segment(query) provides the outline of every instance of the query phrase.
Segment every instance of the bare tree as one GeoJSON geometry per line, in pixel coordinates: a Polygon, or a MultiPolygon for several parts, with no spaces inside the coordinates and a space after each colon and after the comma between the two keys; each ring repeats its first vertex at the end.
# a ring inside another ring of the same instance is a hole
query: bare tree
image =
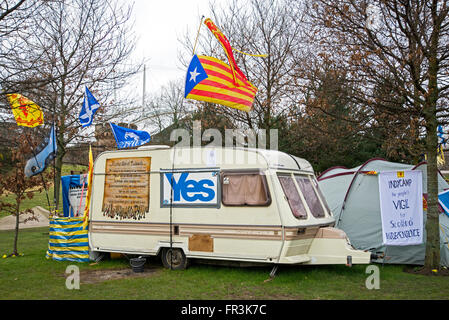
{"type": "MultiPolygon", "coordinates": [[[[269,0],[265,1],[250,0],[246,1],[231,1],[227,7],[222,7],[211,4],[212,19],[221,31],[225,34],[234,50],[234,56],[239,67],[248,78],[258,89],[253,106],[253,110],[248,113],[223,107],[223,113],[240,127],[270,129],[273,125],[275,116],[289,112],[291,96],[300,94],[293,85],[292,77],[303,53],[302,41],[305,37],[302,22],[303,15],[300,2],[286,0],[269,0]],[[255,55],[268,54],[265,58],[246,55],[238,51],[255,55]]],[[[206,28],[202,30],[198,43],[197,51],[228,61],[220,45],[206,28]]],[[[181,40],[187,52],[192,52],[194,43],[188,38],[181,40]]]]}
{"type": "Polygon", "coordinates": [[[138,108],[129,97],[124,101],[114,101],[114,92],[126,85],[126,80],[137,71],[140,65],[129,60],[134,46],[131,19],[132,6],[104,0],[68,0],[42,3],[39,11],[34,12],[34,21],[40,21],[33,26],[33,36],[22,40],[26,45],[15,56],[18,69],[21,61],[38,61],[34,68],[28,68],[27,80],[30,84],[36,81],[42,85],[26,88],[17,86],[17,75],[13,74],[4,82],[6,86],[22,92],[44,109],[44,117],[47,124],[56,124],[58,150],[55,162],[56,169],[55,190],[55,203],[58,204],[62,160],[70,143],[89,140],[92,136],[90,128],[83,129],[78,118],[82,105],[85,85],[89,88],[100,103],[100,108],[95,116],[95,121],[109,121],[123,115],[123,108],[127,107],[127,112],[132,112],[133,108],[138,108]]]}
{"type": "Polygon", "coordinates": [[[0,3],[0,87],[3,93],[12,93],[10,90],[17,86],[18,82],[23,85],[28,81],[24,81],[23,76],[29,71],[31,66],[34,65],[35,61],[24,61],[21,59],[17,60],[20,56],[19,52],[26,46],[26,41],[33,33],[33,27],[34,21],[31,16],[40,10],[42,1],[31,0],[27,1],[23,0],[2,0],[0,3]],[[11,76],[17,80],[12,81],[11,76]],[[12,88],[8,84],[13,84],[12,88]]]}
{"type": "Polygon", "coordinates": [[[426,229],[427,233],[427,246],[425,264],[425,268],[439,268],[440,261],[439,250],[439,229],[437,163],[436,158],[438,142],[437,135],[437,125],[446,123],[448,112],[447,105],[449,90],[448,64],[449,60],[449,29],[449,2],[440,0],[424,1],[399,0],[379,1],[374,5],[364,0],[342,0],[337,2],[328,0],[316,0],[309,3],[311,21],[309,34],[314,35],[316,43],[320,45],[319,53],[348,71],[353,81],[359,89],[355,96],[365,108],[368,118],[374,111],[397,116],[403,119],[413,119],[419,131],[425,135],[425,149],[428,159],[428,205],[426,229]],[[380,95],[375,92],[381,83],[389,83],[389,94],[380,95]],[[400,97],[400,103],[392,103],[391,96],[400,97]]]}
{"type": "Polygon", "coordinates": [[[171,81],[166,85],[161,87],[158,93],[150,97],[149,100],[144,107],[144,111],[141,117],[134,121],[144,123],[152,132],[160,132],[170,126],[176,129],[179,125],[179,121],[184,119],[190,112],[191,107],[189,102],[184,99],[184,79],[171,81]]]}
{"type": "MultiPolygon", "coordinates": [[[[14,12],[19,9],[22,4],[26,1],[24,0],[13,1],[3,0],[0,4],[0,21],[2,21],[7,18],[14,12]]],[[[3,33],[6,31],[4,30],[1,32],[3,33]]]]}
{"type": "MultiPolygon", "coordinates": [[[[36,176],[31,178],[27,178],[24,173],[24,168],[30,154],[32,154],[33,142],[33,137],[27,137],[27,133],[22,132],[23,130],[17,129],[12,132],[13,138],[12,146],[8,148],[11,158],[7,170],[0,173],[0,210],[11,214],[16,217],[15,226],[15,233],[12,253],[7,256],[15,256],[19,255],[18,248],[19,224],[20,215],[25,214],[30,214],[24,221],[37,220],[32,209],[23,209],[22,202],[27,199],[32,199],[35,193],[47,188],[47,184],[49,173],[47,172],[41,173],[41,177],[36,176]],[[31,144],[23,143],[28,140],[31,144]]],[[[0,167],[7,163],[1,162],[0,167]]]]}

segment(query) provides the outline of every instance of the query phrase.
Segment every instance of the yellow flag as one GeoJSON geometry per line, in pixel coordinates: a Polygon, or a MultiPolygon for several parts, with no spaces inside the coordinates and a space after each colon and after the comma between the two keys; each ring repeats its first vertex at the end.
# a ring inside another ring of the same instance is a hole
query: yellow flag
{"type": "Polygon", "coordinates": [[[85,207],[83,217],[83,229],[86,229],[88,222],[91,193],[92,188],[93,168],[93,157],[91,147],[90,145],[89,150],[89,159],[88,180],[88,185],[86,197],[85,207]]]}
{"type": "Polygon", "coordinates": [[[437,164],[440,165],[444,165],[445,163],[444,152],[442,146],[443,145],[439,145],[438,147],[437,156],[437,164]]]}
{"type": "Polygon", "coordinates": [[[11,105],[12,111],[18,126],[35,127],[44,123],[43,118],[43,114],[40,107],[35,103],[24,96],[15,92],[14,94],[6,94],[8,100],[11,105]]]}

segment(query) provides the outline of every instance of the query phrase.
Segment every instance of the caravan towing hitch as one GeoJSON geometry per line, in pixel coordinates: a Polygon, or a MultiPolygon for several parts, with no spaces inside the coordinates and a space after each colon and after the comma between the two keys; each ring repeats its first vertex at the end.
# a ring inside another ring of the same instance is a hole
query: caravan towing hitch
{"type": "Polygon", "coordinates": [[[370,262],[374,261],[372,260],[383,259],[385,257],[385,253],[380,251],[374,252],[370,251],[373,250],[375,250],[375,248],[371,248],[363,251],[366,252],[371,252],[370,258],[370,262]]]}
{"type": "Polygon", "coordinates": [[[372,251],[370,258],[371,261],[379,259],[383,259],[385,255],[384,252],[379,252],[373,253],[372,251]]]}

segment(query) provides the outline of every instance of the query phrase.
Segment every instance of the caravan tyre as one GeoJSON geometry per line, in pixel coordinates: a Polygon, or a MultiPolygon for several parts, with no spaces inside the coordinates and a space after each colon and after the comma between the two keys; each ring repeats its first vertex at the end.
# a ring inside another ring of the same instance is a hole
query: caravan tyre
{"type": "Polygon", "coordinates": [[[163,264],[165,268],[176,270],[181,270],[186,269],[187,265],[187,259],[182,249],[176,248],[163,248],[162,251],[161,259],[163,264]]]}

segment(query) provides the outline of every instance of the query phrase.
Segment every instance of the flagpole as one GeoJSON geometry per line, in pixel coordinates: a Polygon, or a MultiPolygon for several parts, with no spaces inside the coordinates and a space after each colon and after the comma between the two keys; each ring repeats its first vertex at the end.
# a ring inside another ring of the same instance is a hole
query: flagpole
{"type": "Polygon", "coordinates": [[[142,110],[144,110],[145,106],[145,102],[146,86],[146,66],[144,63],[143,76],[143,84],[142,91],[143,89],[142,94],[142,110]]]}
{"type": "Polygon", "coordinates": [[[199,26],[197,34],[194,45],[193,50],[193,56],[195,53],[196,47],[200,31],[203,19],[204,19],[204,15],[202,15],[199,26]]]}
{"type": "Polygon", "coordinates": [[[170,218],[169,222],[170,236],[170,269],[172,270],[173,250],[173,234],[172,236],[173,230],[173,197],[174,173],[175,153],[175,149],[176,145],[175,143],[172,149],[173,150],[172,163],[172,169],[170,185],[171,185],[170,196],[170,218]]]}

